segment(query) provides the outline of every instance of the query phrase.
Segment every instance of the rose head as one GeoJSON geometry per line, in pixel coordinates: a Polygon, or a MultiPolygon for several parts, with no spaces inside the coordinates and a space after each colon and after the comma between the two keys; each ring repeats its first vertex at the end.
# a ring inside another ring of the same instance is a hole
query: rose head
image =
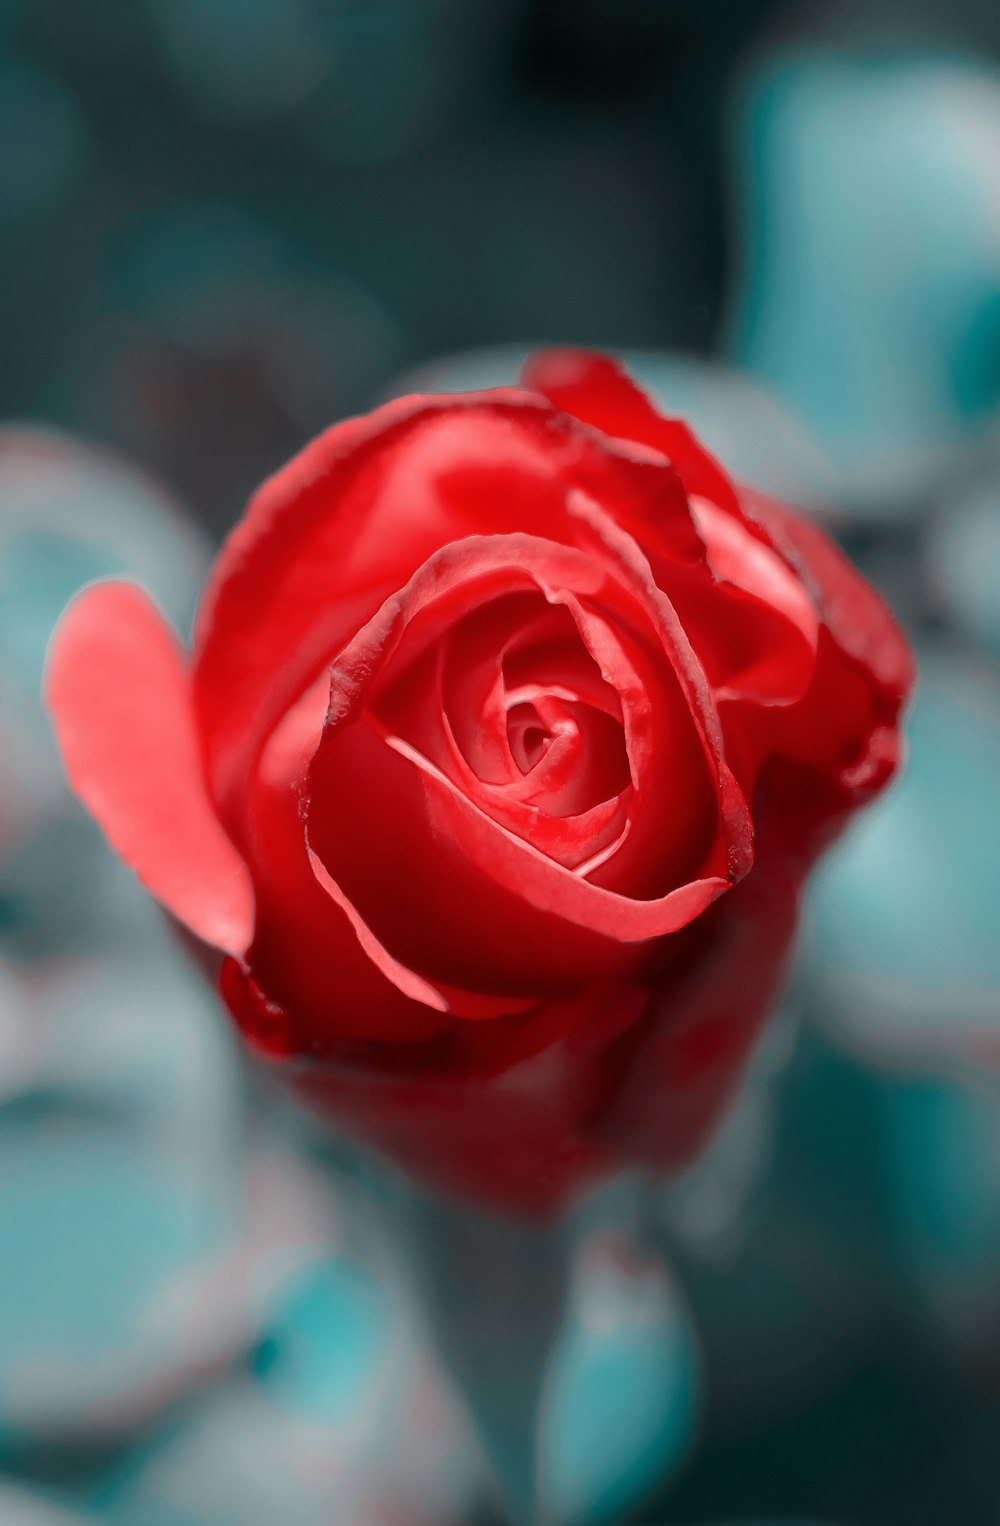
{"type": "Polygon", "coordinates": [[[145,595],[122,582],[92,585],[68,609],[50,652],[48,694],[70,778],[122,856],[182,925],[223,954],[222,992],[249,1043],[320,1109],[428,1183],[521,1213],[547,1213],[596,1176],[628,1163],[668,1170],[688,1161],[717,1119],[779,982],[804,871],[849,813],[886,783],[899,758],[898,713],[912,676],[907,649],[882,602],[818,529],[758,494],[737,488],[682,423],[663,418],[610,359],[557,350],[530,361],[522,389],[401,400],[330,429],[260,489],[221,552],[203,599],[189,662],[145,595]]]}

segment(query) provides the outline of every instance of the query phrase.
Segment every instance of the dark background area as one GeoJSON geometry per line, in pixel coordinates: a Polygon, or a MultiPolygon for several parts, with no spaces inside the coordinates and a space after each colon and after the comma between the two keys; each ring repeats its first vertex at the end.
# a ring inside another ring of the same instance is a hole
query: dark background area
{"type": "Polygon", "coordinates": [[[56,421],[137,456],[180,490],[217,532],[229,525],[249,488],[320,426],[369,402],[397,371],[454,349],[535,340],[707,351],[716,343],[734,257],[729,134],[735,85],[756,49],[794,30],[795,12],[765,0],[339,0],[95,0],[7,4],[0,34],[0,325],[4,338],[0,412],[56,421]]]}

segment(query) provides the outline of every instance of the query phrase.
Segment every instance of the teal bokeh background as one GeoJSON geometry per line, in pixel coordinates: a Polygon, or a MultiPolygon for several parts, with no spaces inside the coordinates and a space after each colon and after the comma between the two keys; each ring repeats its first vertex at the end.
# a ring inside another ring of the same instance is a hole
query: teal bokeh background
{"type": "Polygon", "coordinates": [[[1000,19],[970,0],[864,0],[834,5],[742,0],[0,0],[0,1452],[2,1526],[489,1526],[630,1521],[648,1526],[993,1526],[1000,1517],[1000,326],[1000,19]],[[679,1182],[617,1185],[507,1268],[525,1318],[514,1341],[492,1225],[448,1223],[389,1176],[351,1166],[246,1072],[213,996],[66,791],[38,694],[48,636],[68,595],[94,576],[123,573],[144,583],[180,630],[187,630],[213,546],[257,483],[326,423],[396,393],[509,382],[529,346],[584,342],[621,352],[664,408],[686,415],[736,473],[817,515],[889,595],[922,661],[906,776],[840,843],[810,890],[790,992],[755,1055],[741,1098],[703,1159],[679,1182]],[[448,1283],[460,1251],[478,1275],[448,1283]]]}

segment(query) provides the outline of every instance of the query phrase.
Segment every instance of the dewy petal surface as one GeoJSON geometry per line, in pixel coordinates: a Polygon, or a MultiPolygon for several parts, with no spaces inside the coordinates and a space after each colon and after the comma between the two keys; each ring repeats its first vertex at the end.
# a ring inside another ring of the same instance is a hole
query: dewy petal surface
{"type": "Polygon", "coordinates": [[[178,642],[149,598],[137,586],[108,582],[87,587],[68,608],[53,639],[47,668],[46,693],[70,783],[102,826],[111,844],[146,886],[198,939],[241,955],[252,937],[254,900],[248,868],[220,824],[207,794],[191,701],[189,679],[178,642]]]}

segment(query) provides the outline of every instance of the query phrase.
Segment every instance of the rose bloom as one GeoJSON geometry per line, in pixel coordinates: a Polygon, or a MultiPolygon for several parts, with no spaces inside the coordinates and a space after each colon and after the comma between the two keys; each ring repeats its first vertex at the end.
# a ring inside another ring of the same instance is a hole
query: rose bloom
{"type": "Polygon", "coordinates": [[[683,423],[662,416],[610,358],[552,350],[530,360],[521,387],[461,395],[407,397],[331,428],[261,487],[221,551],[203,597],[189,658],[143,592],[120,581],[89,586],[67,610],[50,651],[48,697],[71,782],[145,885],[192,934],[222,954],[222,994],[249,1045],[322,1113],[429,1185],[506,1211],[545,1216],[598,1176],[631,1164],[667,1172],[690,1161],[717,1122],[781,980],[805,871],[854,810],[886,784],[900,757],[898,714],[912,677],[908,650],[883,603],[819,529],[758,493],[736,486],[683,423]]]}

